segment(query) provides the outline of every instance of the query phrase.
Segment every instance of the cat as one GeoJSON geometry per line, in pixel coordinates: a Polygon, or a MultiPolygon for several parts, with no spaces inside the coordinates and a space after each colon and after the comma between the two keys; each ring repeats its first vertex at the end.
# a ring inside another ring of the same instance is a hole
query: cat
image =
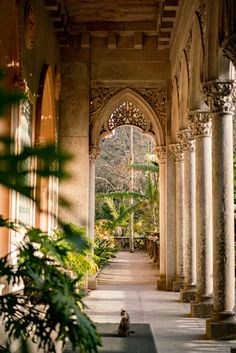
{"type": "Polygon", "coordinates": [[[118,336],[123,337],[127,337],[130,333],[134,333],[134,331],[130,331],[130,319],[129,315],[127,311],[123,309],[122,308],[120,313],[121,317],[121,320],[118,327],[118,336]]]}

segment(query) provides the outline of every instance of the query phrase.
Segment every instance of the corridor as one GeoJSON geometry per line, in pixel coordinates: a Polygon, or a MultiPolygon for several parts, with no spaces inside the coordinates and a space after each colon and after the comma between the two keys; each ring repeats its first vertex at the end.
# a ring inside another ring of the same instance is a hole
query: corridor
{"type": "MultiPolygon", "coordinates": [[[[156,291],[156,282],[158,278],[158,272],[148,255],[143,252],[138,252],[132,253],[128,252],[120,252],[115,259],[110,262],[101,272],[98,279],[98,286],[97,290],[90,291],[88,296],[85,301],[88,306],[87,312],[91,319],[96,323],[117,323],[117,327],[120,320],[120,312],[121,308],[126,309],[129,313],[131,321],[131,331],[132,329],[132,324],[150,324],[151,329],[155,343],[157,353],[178,353],[187,352],[191,353],[200,352],[231,353],[231,347],[236,347],[236,341],[209,341],[204,339],[205,325],[205,319],[189,318],[189,304],[180,303],[179,298],[179,293],[175,292],[156,291]]],[[[108,352],[111,353],[116,353],[115,349],[108,352]]]]}

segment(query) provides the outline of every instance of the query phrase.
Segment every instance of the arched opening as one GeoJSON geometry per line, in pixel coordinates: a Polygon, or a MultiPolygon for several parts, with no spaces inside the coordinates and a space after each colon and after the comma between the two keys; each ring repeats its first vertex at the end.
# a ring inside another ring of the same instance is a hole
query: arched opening
{"type": "MultiPolygon", "coordinates": [[[[140,147],[141,139],[143,139],[146,152],[139,152],[142,157],[147,154],[149,148],[149,154],[154,154],[155,145],[164,145],[164,134],[159,120],[156,114],[149,104],[140,96],[136,93],[129,89],[125,89],[113,97],[101,111],[95,121],[91,134],[92,148],[99,146],[99,150],[122,134],[121,131],[129,131],[126,135],[126,149],[123,151],[123,155],[127,154],[126,164],[142,163],[144,164],[148,162],[143,158],[135,161],[134,154],[134,140],[140,142],[135,145],[140,147]],[[114,136],[109,140],[106,138],[114,136]],[[153,139],[150,143],[150,137],[153,139]],[[152,147],[150,151],[150,144],[152,147]]],[[[110,185],[113,190],[121,192],[129,192],[133,193],[135,189],[134,184],[134,175],[132,172],[133,168],[127,169],[128,183],[123,190],[118,190],[124,186],[118,186],[118,182],[112,182],[108,177],[108,173],[103,174],[103,176],[98,176],[99,179],[110,185]]],[[[90,159],[90,178],[94,178],[90,185],[95,183],[95,161],[90,159]]],[[[154,219],[151,232],[158,231],[159,219],[154,219]]],[[[114,171],[116,176],[120,173],[118,168],[124,168],[124,164],[118,161],[114,171]]],[[[154,213],[154,207],[159,215],[159,197],[157,201],[150,211],[154,213]]],[[[90,200],[94,201],[92,193],[95,193],[95,187],[90,188],[90,200]]],[[[130,219],[130,231],[129,229],[130,238],[133,238],[131,227],[131,222],[134,226],[134,220],[130,219]]],[[[155,188],[156,195],[159,191],[158,184],[158,177],[157,175],[155,188]]],[[[130,208],[134,207],[133,197],[130,197],[129,203],[130,208]]],[[[113,145],[113,147],[109,147],[109,154],[113,148],[116,153],[119,147],[113,145]]],[[[146,208],[151,200],[145,199],[146,208]]],[[[93,226],[91,222],[89,234],[91,234],[93,226]]],[[[148,189],[148,185],[143,186],[143,190],[148,189]]],[[[107,163],[107,155],[103,158],[107,163]]],[[[144,214],[143,209],[138,212],[144,214]]],[[[96,214],[90,213],[93,218],[96,214]]],[[[122,153],[118,151],[119,158],[122,153]]],[[[151,184],[151,179],[149,174],[149,181],[151,184]]],[[[153,185],[149,185],[149,191],[153,185]]],[[[132,249],[132,244],[129,249],[132,249]]]]}

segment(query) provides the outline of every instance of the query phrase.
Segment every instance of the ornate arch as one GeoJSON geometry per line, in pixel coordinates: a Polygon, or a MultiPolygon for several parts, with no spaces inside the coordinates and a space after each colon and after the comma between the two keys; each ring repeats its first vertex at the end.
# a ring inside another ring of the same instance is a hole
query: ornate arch
{"type": "Polygon", "coordinates": [[[90,145],[98,145],[101,139],[112,134],[112,130],[119,126],[126,125],[133,125],[139,127],[144,133],[153,137],[157,145],[164,145],[164,133],[161,121],[155,111],[143,97],[134,91],[128,88],[114,94],[99,111],[91,126],[90,137],[90,145]]]}

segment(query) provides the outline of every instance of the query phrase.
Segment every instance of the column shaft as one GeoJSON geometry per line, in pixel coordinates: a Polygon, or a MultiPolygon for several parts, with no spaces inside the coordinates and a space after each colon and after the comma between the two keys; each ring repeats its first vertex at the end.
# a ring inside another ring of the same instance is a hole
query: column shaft
{"type": "Polygon", "coordinates": [[[210,108],[213,115],[213,130],[212,128],[213,144],[212,154],[213,162],[213,238],[214,243],[213,247],[214,255],[214,304],[212,317],[206,323],[206,334],[209,339],[236,339],[236,321],[234,308],[235,303],[234,242],[234,220],[233,197],[233,131],[232,116],[235,109],[236,93],[236,86],[234,81],[213,81],[205,84],[204,88],[206,96],[206,101],[210,108]]]}
{"type": "Polygon", "coordinates": [[[184,256],[185,254],[184,261],[185,265],[184,270],[184,288],[180,292],[180,300],[183,302],[189,302],[195,299],[196,290],[196,223],[195,200],[195,189],[196,185],[195,180],[195,143],[192,130],[190,128],[179,131],[178,137],[180,141],[183,146],[184,154],[184,229],[185,233],[184,237],[185,241],[184,242],[185,247],[184,256]]]}
{"type": "Polygon", "coordinates": [[[189,117],[195,138],[196,176],[196,266],[197,270],[196,275],[196,300],[191,303],[191,315],[194,317],[210,317],[213,307],[212,295],[213,289],[213,250],[212,227],[212,183],[211,132],[211,121],[209,113],[197,111],[189,117]]]}
{"type": "Polygon", "coordinates": [[[160,237],[160,250],[159,254],[160,258],[159,260],[160,266],[160,272],[159,279],[157,282],[157,288],[160,290],[166,290],[166,263],[167,259],[166,228],[166,162],[166,146],[157,146],[156,151],[159,164],[159,193],[160,197],[159,212],[160,237]]]}
{"type": "Polygon", "coordinates": [[[178,143],[170,145],[170,149],[175,156],[176,176],[176,187],[175,191],[176,197],[176,201],[175,205],[176,213],[175,211],[176,217],[176,273],[175,280],[173,284],[173,291],[179,291],[183,287],[184,277],[184,163],[183,150],[182,146],[178,143]]]}
{"type": "Polygon", "coordinates": [[[214,240],[214,313],[226,312],[232,313],[235,303],[234,267],[234,238],[233,183],[233,153],[232,124],[232,114],[220,113],[222,114],[214,114],[213,119],[213,203],[214,211],[213,218],[214,240]]]}

